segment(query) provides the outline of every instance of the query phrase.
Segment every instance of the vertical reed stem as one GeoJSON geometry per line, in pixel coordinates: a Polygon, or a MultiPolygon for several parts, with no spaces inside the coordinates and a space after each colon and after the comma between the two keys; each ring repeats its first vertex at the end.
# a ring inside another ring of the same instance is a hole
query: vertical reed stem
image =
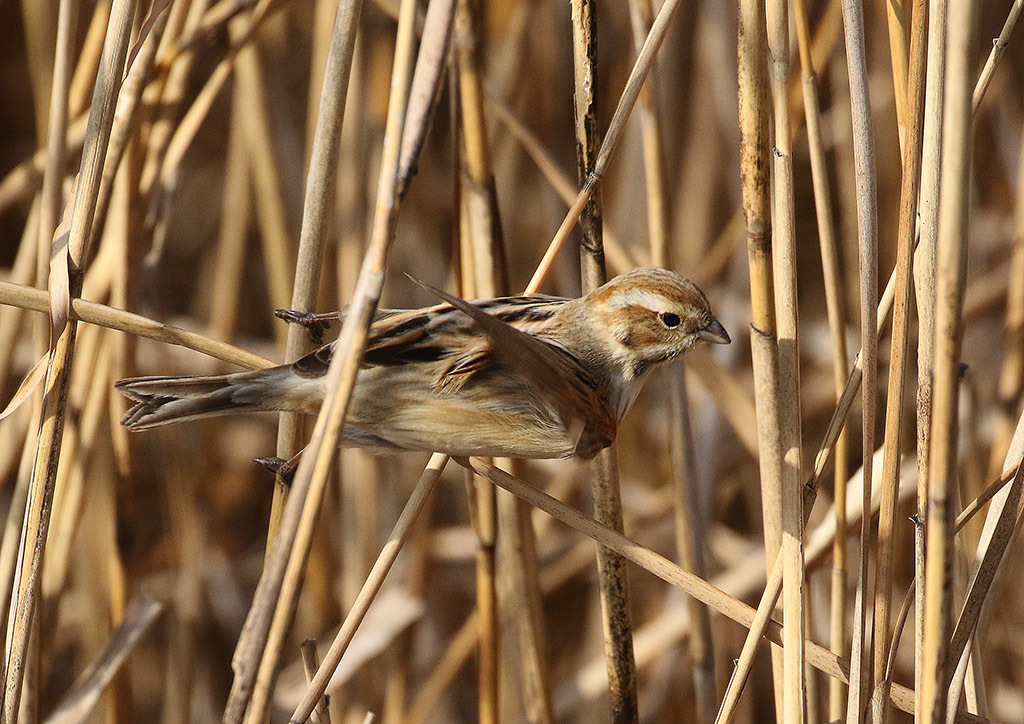
{"type": "Polygon", "coordinates": [[[946,714],[946,690],[949,679],[948,653],[952,596],[952,559],[954,490],[956,483],[957,403],[962,327],[961,321],[966,268],[968,207],[970,192],[970,135],[972,103],[972,80],[978,9],[971,0],[950,0],[946,56],[945,101],[943,116],[942,162],[937,252],[934,391],[932,411],[928,479],[928,501],[925,536],[924,627],[919,721],[929,724],[944,723],[946,714]]]}
{"type": "MultiPolygon", "coordinates": [[[[639,719],[627,572],[622,558],[608,548],[598,547],[598,566],[605,648],[613,724],[635,724],[639,719]]],[[[596,3],[592,0],[572,0],[571,6],[575,88],[574,109],[578,177],[581,188],[596,170],[600,145],[596,102],[597,72],[596,3]]],[[[595,519],[618,531],[623,531],[623,523],[616,454],[613,446],[601,451],[590,466],[595,519]]],[[[580,255],[583,294],[595,289],[606,281],[604,254],[601,232],[601,212],[599,188],[591,196],[579,217],[582,236],[580,255]]]]}
{"type": "Polygon", "coordinates": [[[775,239],[772,251],[773,258],[778,346],[780,437],[783,454],[781,485],[781,527],[782,541],[779,553],[783,561],[783,604],[784,620],[783,675],[784,679],[783,718],[788,723],[797,724],[804,721],[805,667],[803,597],[803,495],[800,483],[801,443],[798,330],[797,321],[797,277],[793,170],[788,95],[789,67],[789,29],[787,0],[774,0],[767,4],[768,45],[771,56],[771,86],[774,103],[774,146],[772,150],[773,208],[775,239]]]}
{"type": "MultiPolygon", "coordinates": [[[[877,312],[878,288],[877,202],[874,145],[870,122],[871,116],[866,59],[863,7],[859,0],[842,0],[850,84],[854,142],[855,175],[857,186],[858,245],[861,285],[861,322],[863,385],[863,489],[862,510],[869,511],[874,449],[874,442],[878,320],[877,312]]],[[[847,723],[858,724],[863,721],[868,694],[870,657],[867,648],[867,639],[871,631],[871,586],[869,564],[871,529],[869,516],[863,515],[861,519],[859,568],[854,617],[854,634],[851,657],[850,691],[847,710],[847,723]]]]}
{"type": "Polygon", "coordinates": [[[904,148],[897,246],[895,305],[893,311],[892,343],[889,369],[882,469],[882,492],[878,532],[878,562],[874,605],[873,664],[875,690],[872,697],[872,718],[878,724],[888,722],[888,691],[890,683],[886,675],[886,664],[890,641],[889,629],[895,560],[894,536],[897,497],[899,486],[905,391],[908,377],[911,279],[915,241],[922,146],[926,60],[927,15],[928,11],[926,0],[914,0],[911,12],[911,28],[908,89],[906,102],[904,148]]]}

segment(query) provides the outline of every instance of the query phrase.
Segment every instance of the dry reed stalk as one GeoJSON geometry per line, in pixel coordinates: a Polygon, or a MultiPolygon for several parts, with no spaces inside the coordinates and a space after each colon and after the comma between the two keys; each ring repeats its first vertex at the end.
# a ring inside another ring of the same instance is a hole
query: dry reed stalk
{"type": "MultiPolygon", "coordinates": [[[[222,0],[222,4],[232,4],[231,14],[217,13],[217,6],[193,21],[195,29],[181,28],[186,16],[178,9],[201,7],[184,3],[172,3],[168,14],[167,31],[163,33],[153,76],[148,82],[147,91],[160,96],[158,100],[143,105],[158,112],[157,122],[148,140],[151,154],[145,174],[144,188],[151,188],[158,168],[153,154],[162,157],[176,110],[183,94],[181,90],[181,78],[190,69],[192,49],[198,39],[216,31],[217,27],[258,2],[247,0],[240,4],[232,0],[222,0]],[[165,117],[170,117],[167,128],[162,127],[165,117]],[[178,70],[179,62],[184,68],[178,70]]],[[[68,125],[65,154],[71,156],[81,153],[88,118],[82,100],[91,90],[106,28],[104,8],[109,9],[109,3],[100,2],[94,14],[71,82],[69,108],[73,118],[68,125]]],[[[34,193],[41,183],[47,159],[47,150],[44,146],[37,149],[33,155],[12,169],[0,182],[0,212],[34,193]]],[[[252,16],[253,25],[232,49],[225,62],[230,63],[238,49],[254,40],[256,30],[288,0],[272,0],[258,6],[252,16]]],[[[218,89],[226,79],[225,71],[218,70],[209,77],[203,88],[214,84],[218,89]]]]}
{"type": "Polygon", "coordinates": [[[638,97],[668,30],[669,25],[682,0],[666,0],[659,11],[634,64],[606,132],[599,151],[593,165],[593,169],[580,190],[544,254],[527,288],[527,293],[535,293],[546,275],[590,199],[595,192],[607,168],[609,159],[620,141],[628,117],[638,97]]]}
{"type": "Polygon", "coordinates": [[[55,605],[65,584],[74,538],[84,511],[81,505],[87,469],[97,455],[94,447],[103,415],[107,410],[107,388],[114,381],[110,379],[111,342],[110,333],[96,328],[88,328],[81,334],[78,344],[79,366],[94,371],[91,380],[83,375],[73,380],[69,404],[79,422],[67,428],[61,454],[62,459],[54,486],[54,500],[47,554],[40,581],[41,609],[47,632],[55,629],[57,611],[55,605]],[[92,332],[90,339],[86,340],[86,331],[92,332]]]}
{"type": "MultiPolygon", "coordinates": [[[[35,286],[45,289],[49,269],[51,246],[54,234],[60,222],[65,202],[63,184],[66,160],[64,151],[68,122],[68,95],[71,71],[70,67],[77,22],[78,3],[71,0],[60,0],[58,11],[52,84],[49,103],[49,117],[46,134],[46,163],[39,203],[38,234],[35,274],[35,286]]],[[[41,355],[45,353],[49,340],[49,329],[45,319],[36,319],[35,332],[36,336],[35,355],[41,355]]]]}
{"type": "MultiPolygon", "coordinates": [[[[76,118],[84,118],[81,114],[87,111],[93,92],[97,71],[101,58],[112,4],[110,0],[104,0],[97,3],[85,37],[69,90],[69,98],[68,105],[71,115],[76,118]]],[[[69,153],[78,154],[68,149],[69,153]]]]}
{"type": "Polygon", "coordinates": [[[210,316],[206,333],[214,339],[230,342],[236,327],[239,299],[243,287],[242,283],[251,211],[249,172],[249,164],[243,138],[234,119],[247,109],[241,104],[241,94],[233,94],[231,107],[232,129],[228,134],[225,155],[219,232],[213,278],[211,285],[210,316]]]}
{"type": "MultiPolygon", "coordinates": [[[[295,292],[292,282],[294,264],[291,240],[293,235],[286,217],[277,162],[274,157],[273,142],[267,108],[267,99],[257,41],[241,46],[235,57],[235,93],[241,96],[240,102],[245,108],[245,112],[236,117],[245,143],[254,198],[257,224],[260,235],[264,274],[270,303],[275,308],[285,308],[295,292]]],[[[239,17],[230,23],[230,36],[235,42],[246,34],[249,24],[249,18],[239,17]]],[[[287,348],[288,337],[304,330],[289,330],[283,325],[276,325],[274,329],[279,348],[287,348]]]]}
{"type": "MultiPolygon", "coordinates": [[[[455,460],[501,487],[526,500],[532,505],[603,545],[612,548],[625,558],[711,607],[721,614],[746,627],[750,627],[756,613],[754,609],[647,548],[597,522],[593,519],[551,497],[537,488],[475,458],[455,460]]],[[[849,674],[849,663],[832,652],[811,641],[805,641],[808,662],[817,669],[831,676],[847,681],[849,674]]],[[[892,702],[903,711],[913,713],[913,690],[894,684],[890,693],[892,702]]],[[[772,643],[782,647],[782,625],[772,619],[765,633],[772,643]]],[[[989,720],[965,713],[958,713],[957,722],[984,722],[989,720]]]]}
{"type": "Polygon", "coordinates": [[[995,67],[1009,45],[1009,40],[1018,19],[1024,7],[1024,0],[1014,0],[1000,33],[998,37],[993,40],[993,46],[983,67],[972,97],[972,106],[974,113],[976,113],[987,90],[994,74],[995,67]]]}
{"type": "MultiPolygon", "coordinates": [[[[53,486],[62,438],[67,390],[75,348],[76,320],[65,317],[51,320],[56,336],[46,377],[43,409],[27,507],[22,549],[19,553],[17,587],[12,592],[11,616],[8,625],[9,654],[3,696],[5,722],[12,723],[17,720],[24,676],[24,668],[35,611],[43,552],[46,544],[53,494],[53,486]]],[[[70,218],[68,239],[54,250],[53,273],[67,275],[66,287],[60,289],[51,278],[51,295],[54,313],[66,309],[81,290],[81,274],[88,258],[88,241],[106,147],[109,136],[135,8],[133,0],[121,0],[113,5],[100,75],[97,79],[79,177],[78,188],[70,218]]]]}
{"type": "MultiPolygon", "coordinates": [[[[688,396],[686,367],[680,365],[678,369],[668,372],[673,378],[670,383],[670,453],[672,472],[676,552],[681,566],[703,578],[708,578],[708,568],[706,559],[707,535],[705,520],[707,506],[703,505],[701,491],[705,488],[697,473],[697,455],[688,396]]],[[[692,660],[697,722],[709,722],[713,720],[717,699],[715,684],[714,653],[709,609],[688,598],[687,607],[692,625],[689,640],[689,652],[692,660]]]]}
{"type": "Polygon", "coordinates": [[[387,122],[372,237],[362,266],[350,309],[344,323],[326,379],[327,394],[306,451],[299,464],[290,497],[285,506],[278,542],[268,559],[246,626],[236,652],[236,677],[224,716],[225,722],[239,722],[245,714],[247,722],[263,722],[285,637],[298,602],[299,587],[344,419],[372,319],[381,295],[388,253],[393,243],[399,199],[396,194],[399,155],[412,74],[415,2],[403,0],[398,28],[387,122]]]}
{"type": "MultiPolygon", "coordinates": [[[[161,71],[156,92],[163,103],[158,107],[146,140],[145,161],[142,173],[142,188],[148,191],[158,179],[160,168],[174,133],[174,124],[178,119],[185,92],[185,86],[194,61],[195,51],[189,49],[174,55],[173,62],[166,63],[166,52],[161,52],[158,61],[161,71]]],[[[175,4],[177,12],[172,13],[161,45],[165,47],[175,45],[182,35],[194,32],[211,0],[197,0],[194,2],[175,4]]]]}
{"type": "Polygon", "coordinates": [[[458,630],[450,639],[447,647],[442,655],[437,659],[429,676],[410,705],[403,721],[407,724],[425,724],[433,714],[446,689],[478,645],[478,618],[474,610],[463,623],[458,630]]]}
{"type": "MultiPolygon", "coordinates": [[[[146,230],[154,236],[154,243],[147,256],[147,263],[152,266],[158,262],[163,250],[169,204],[176,188],[183,159],[199,129],[234,68],[235,58],[254,40],[259,27],[282,5],[279,0],[258,0],[251,14],[239,20],[238,25],[232,29],[232,39],[228,51],[214,68],[190,106],[175,124],[184,84],[193,60],[193,53],[186,49],[178,56],[168,72],[168,78],[162,89],[164,102],[159,107],[162,114],[156,121],[147,139],[147,155],[140,185],[143,197],[148,200],[146,230]]],[[[200,14],[207,0],[196,0],[196,4],[190,6],[189,18],[194,21],[192,27],[200,23],[200,14]]],[[[268,187],[257,183],[257,191],[268,187]]],[[[267,219],[267,224],[276,224],[273,218],[267,219]]],[[[284,264],[279,262],[278,267],[289,268],[284,264]]],[[[269,252],[279,254],[275,248],[269,252]]]]}
{"type": "MultiPolygon", "coordinates": [[[[490,112],[499,120],[520,144],[548,182],[567,205],[572,206],[578,193],[578,186],[572,180],[569,175],[562,170],[538,137],[530,130],[523,123],[502,100],[484,89],[490,112]]],[[[619,240],[606,223],[603,228],[603,241],[608,266],[617,273],[623,273],[641,265],[635,257],[633,252],[619,240]]]]}
{"type": "MultiPolygon", "coordinates": [[[[1010,467],[988,485],[968,505],[963,508],[957,518],[953,527],[954,535],[958,534],[981,510],[984,506],[1005,488],[1017,475],[1021,460],[1018,455],[1015,465],[1010,467]]],[[[911,581],[896,619],[887,659],[886,670],[886,676],[891,680],[897,652],[910,608],[916,597],[916,579],[911,581]]]]}
{"type": "MultiPolygon", "coordinates": [[[[458,0],[455,7],[454,27],[453,88],[458,88],[458,96],[452,100],[452,106],[457,109],[454,146],[458,155],[458,193],[460,258],[462,263],[461,288],[465,298],[493,297],[506,276],[501,225],[496,200],[489,145],[483,119],[478,39],[478,6],[467,0],[458,0]]],[[[478,718],[481,724],[496,724],[499,720],[500,692],[499,664],[501,659],[497,583],[497,495],[493,486],[478,484],[471,472],[464,471],[471,523],[475,534],[476,607],[479,623],[478,672],[478,718]]]]}
{"type": "Polygon", "coordinates": [[[772,223],[774,236],[772,249],[775,297],[776,332],[778,351],[778,387],[779,439],[782,461],[779,498],[781,513],[781,543],[779,555],[783,562],[783,613],[785,622],[783,656],[783,716],[786,723],[797,724],[805,720],[805,688],[803,542],[803,494],[800,484],[801,448],[800,394],[795,217],[791,136],[787,91],[789,80],[789,31],[788,8],[786,0],[777,0],[766,4],[766,22],[769,52],[771,58],[769,78],[773,101],[774,137],[771,166],[773,187],[772,223]]]}
{"type": "Polygon", "coordinates": [[[920,179],[926,62],[927,8],[925,0],[914,0],[911,11],[908,92],[903,118],[905,123],[896,268],[896,289],[887,393],[882,472],[883,484],[877,543],[877,566],[874,605],[872,719],[879,724],[888,722],[886,662],[890,640],[891,603],[896,553],[893,539],[896,519],[896,501],[900,472],[900,452],[903,436],[904,401],[909,371],[909,339],[912,272],[920,179]]]}
{"type": "MultiPolygon", "coordinates": [[[[996,428],[991,445],[991,468],[1002,465],[1005,452],[1008,448],[1014,428],[1013,412],[1024,388],[1024,285],[1009,284],[1005,298],[1006,312],[1004,327],[1007,341],[1006,352],[998,382],[998,398],[1000,406],[996,428]]],[[[1018,190],[1014,213],[1015,221],[1008,279],[1024,279],[1024,163],[1018,172],[1018,190]]]]}
{"type": "MultiPolygon", "coordinates": [[[[32,155],[9,171],[0,182],[0,212],[5,211],[16,204],[32,196],[41,184],[48,156],[46,147],[40,147],[32,155]]],[[[65,145],[65,153],[67,157],[72,157],[81,153],[87,122],[87,114],[82,114],[69,124],[65,145]]]]}
{"type": "MultiPolygon", "coordinates": [[[[705,554],[707,543],[704,521],[706,507],[701,505],[700,485],[696,472],[696,455],[686,386],[687,372],[685,365],[667,373],[673,378],[669,393],[670,437],[669,450],[672,462],[673,496],[677,555],[682,566],[702,577],[708,576],[705,554]]],[[[640,116],[644,163],[650,256],[652,266],[668,268],[670,263],[668,196],[664,180],[662,130],[657,78],[653,67],[640,94],[640,116]]],[[[688,609],[693,624],[689,641],[689,652],[692,659],[697,722],[712,721],[716,703],[712,633],[709,611],[690,599],[688,609]]],[[[638,54],[654,20],[651,0],[631,0],[629,4],[631,29],[635,49],[638,54]]]]}
{"type": "MultiPolygon", "coordinates": [[[[846,317],[839,263],[839,255],[821,125],[821,115],[816,70],[812,56],[809,24],[805,2],[798,0],[793,5],[798,41],[806,125],[814,191],[815,207],[825,286],[827,314],[829,325],[837,400],[841,397],[849,372],[846,344],[846,317]]],[[[837,536],[834,548],[830,596],[830,640],[832,648],[841,652],[845,647],[846,605],[846,538],[837,536]]],[[[846,494],[848,436],[844,431],[837,440],[834,456],[834,499],[845,500],[846,494]]],[[[829,720],[836,720],[842,717],[844,690],[834,679],[829,682],[829,720]]],[[[845,505],[836,505],[836,530],[845,530],[845,505]]],[[[839,3],[832,3],[838,13],[839,3]]]]}
{"type": "MultiPolygon", "coordinates": [[[[30,209],[11,271],[6,281],[0,281],[0,284],[14,284],[31,288],[36,276],[36,267],[37,247],[34,241],[37,237],[36,229],[38,224],[40,202],[35,201],[30,209]]],[[[20,307],[4,305],[0,310],[0,389],[5,389],[15,362],[16,340],[20,337],[25,315],[20,307]]],[[[14,457],[14,449],[21,443],[15,442],[11,435],[3,435],[0,439],[10,445],[0,445],[0,470],[6,470],[14,457]]],[[[25,429],[24,425],[18,425],[15,429],[25,429]]]]}
{"type": "MultiPolygon", "coordinates": [[[[639,721],[635,660],[633,651],[631,614],[629,606],[629,583],[623,559],[608,549],[599,547],[597,562],[605,653],[606,657],[611,715],[614,724],[634,724],[639,721]]],[[[571,7],[574,89],[574,123],[578,181],[582,190],[596,171],[601,143],[597,110],[597,44],[596,3],[592,0],[572,0],[571,7]]],[[[589,293],[607,281],[602,234],[602,207],[599,189],[595,189],[580,214],[581,244],[580,248],[581,292],[589,293]]],[[[600,451],[590,467],[591,487],[595,519],[617,531],[624,530],[617,456],[614,445],[600,451]]]]}
{"type": "MultiPolygon", "coordinates": [[[[969,645],[979,640],[978,633],[981,610],[994,582],[998,567],[1019,522],[1020,507],[1024,488],[1024,467],[1020,463],[1024,450],[1024,416],[1020,416],[1002,466],[1002,476],[1017,468],[1012,483],[995,494],[986,516],[970,572],[970,583],[950,640],[947,667],[955,667],[961,662],[966,663],[966,651],[969,645]]],[[[962,677],[954,677],[948,698],[948,708],[956,711],[963,688],[962,677]]]]}
{"type": "Polygon", "coordinates": [[[918,470],[915,536],[915,572],[916,594],[914,623],[916,710],[924,709],[919,694],[922,690],[924,621],[925,529],[923,522],[927,516],[928,484],[930,453],[930,432],[935,344],[935,301],[936,253],[938,226],[942,133],[942,117],[944,106],[945,49],[947,0],[934,0],[930,3],[925,98],[925,113],[923,128],[920,200],[920,232],[914,267],[918,323],[918,387],[916,399],[917,454],[918,470]]]}
{"type": "Polygon", "coordinates": [[[105,690],[111,684],[142,637],[157,620],[164,609],[164,604],[145,597],[134,599],[117,628],[111,632],[107,645],[99,656],[91,662],[78,678],[73,686],[46,720],[48,724],[79,724],[89,721],[105,690]]]}
{"type": "MultiPolygon", "coordinates": [[[[662,130],[661,126],[657,76],[652,68],[640,94],[640,117],[646,187],[646,196],[649,246],[652,266],[667,267],[669,262],[669,240],[667,195],[664,182],[662,130]]],[[[630,23],[635,51],[639,54],[653,22],[653,12],[651,0],[629,0],[630,23]]]]}
{"type": "MultiPolygon", "coordinates": [[[[735,716],[742,692],[751,671],[759,643],[772,619],[771,615],[782,591],[783,581],[783,562],[778,558],[768,574],[764,589],[755,614],[737,660],[717,715],[716,722],[729,722],[735,716]]],[[[808,538],[809,542],[804,561],[805,569],[809,569],[823,558],[824,551],[836,540],[845,540],[847,530],[833,527],[831,536],[821,537],[816,529],[808,538]],[[835,531],[843,531],[842,535],[837,535],[835,531]]],[[[861,507],[857,507],[857,501],[846,500],[845,508],[853,507],[842,514],[841,518],[849,524],[850,518],[855,523],[862,519],[865,500],[873,501],[870,510],[874,512],[878,510],[879,497],[874,494],[875,485],[873,480],[862,496],[861,507]]],[[[821,470],[806,484],[804,505],[805,511],[805,525],[812,509],[821,475],[821,470]]],[[[862,468],[860,485],[864,487],[862,468]]],[[[849,488],[850,480],[844,486],[849,488]]],[[[880,450],[874,454],[879,456],[880,450]]]]}
{"type": "MultiPolygon", "coordinates": [[[[463,262],[471,261],[474,297],[489,298],[508,291],[508,276],[505,258],[505,246],[497,201],[490,149],[484,118],[484,95],[477,30],[478,8],[464,0],[455,9],[456,64],[459,94],[458,105],[462,142],[460,160],[460,209],[464,210],[469,237],[460,234],[463,262]]],[[[499,520],[506,554],[503,559],[509,601],[517,626],[522,672],[524,705],[530,722],[545,724],[554,721],[545,657],[541,599],[535,536],[528,508],[514,497],[487,485],[475,485],[473,489],[478,514],[491,519],[478,518],[476,525],[480,545],[477,556],[487,553],[485,561],[478,557],[478,571],[489,573],[491,582],[481,581],[483,590],[492,595],[497,592],[493,581],[496,544],[493,535],[499,520]]],[[[481,638],[480,675],[481,721],[485,721],[484,702],[490,705],[489,717],[496,722],[500,689],[498,675],[500,633],[497,601],[485,603],[478,598],[477,608],[481,638]],[[485,672],[485,662],[496,668],[485,672]]]]}
{"type": "Polygon", "coordinates": [[[305,163],[304,167],[308,172],[315,136],[325,72],[327,65],[331,40],[334,36],[333,29],[337,13],[337,5],[327,0],[315,0],[311,18],[310,61],[309,66],[306,117],[306,127],[304,137],[305,163]]]}
{"type": "Polygon", "coordinates": [[[175,588],[171,596],[172,614],[168,623],[167,666],[164,682],[165,696],[163,702],[162,721],[169,723],[186,720],[199,688],[198,679],[192,675],[197,656],[202,650],[201,630],[203,607],[203,595],[209,588],[203,577],[208,574],[208,565],[200,554],[212,543],[203,518],[193,502],[200,489],[200,482],[189,464],[189,452],[173,439],[163,446],[168,459],[168,510],[174,549],[179,559],[179,569],[174,581],[175,588]]]}
{"type": "MultiPolygon", "coordinates": [[[[870,123],[871,116],[866,62],[863,6],[856,0],[843,0],[844,27],[850,80],[857,204],[859,262],[861,285],[861,319],[863,395],[862,434],[865,479],[871,479],[874,442],[878,323],[876,308],[878,297],[878,279],[877,200],[874,144],[870,123]]],[[[871,531],[867,517],[861,517],[860,558],[857,582],[851,662],[852,670],[846,720],[852,724],[860,724],[865,714],[870,676],[866,642],[871,630],[871,585],[869,568],[871,531]]],[[[870,486],[864,486],[863,509],[870,506],[870,486]]]]}
{"type": "MultiPolygon", "coordinates": [[[[186,348],[249,369],[256,369],[274,366],[274,362],[258,355],[185,329],[161,323],[137,314],[130,313],[101,304],[76,298],[71,301],[71,319],[186,348]]],[[[49,311],[46,291],[6,282],[0,282],[0,304],[16,306],[21,308],[44,313],[49,311]]]]}
{"type": "MultiPolygon", "coordinates": [[[[315,639],[306,639],[300,646],[301,657],[307,684],[311,682],[320,664],[315,639]]],[[[329,695],[324,694],[318,701],[310,717],[310,721],[314,724],[331,724],[331,717],[329,707],[329,695]]]]}
{"type": "Polygon", "coordinates": [[[945,722],[951,597],[952,492],[956,483],[957,397],[960,359],[961,317],[965,279],[969,185],[972,70],[978,9],[970,2],[952,0],[949,4],[940,195],[935,296],[935,355],[928,480],[928,502],[925,537],[924,621],[921,686],[921,721],[931,724],[945,722]]]}
{"type": "MultiPolygon", "coordinates": [[[[1007,348],[998,383],[998,396],[1000,408],[997,426],[993,438],[991,454],[994,461],[1005,454],[1011,438],[1013,427],[1012,412],[1024,388],[1024,285],[1012,284],[1007,287],[1005,302],[1006,306],[1005,329],[1007,348]]],[[[1015,224],[1012,244],[1009,279],[1019,279],[1024,277],[1024,163],[1018,173],[1018,190],[1015,211],[1015,224]]]]}
{"type": "Polygon", "coordinates": [[[51,51],[54,23],[52,3],[25,3],[20,6],[25,33],[26,57],[33,104],[35,108],[34,114],[37,138],[45,138],[51,98],[49,90],[54,75],[55,65],[54,55],[51,51]]]}
{"type": "MultiPolygon", "coordinates": [[[[781,543],[783,459],[779,403],[779,377],[773,273],[768,119],[770,114],[768,95],[767,53],[764,40],[767,31],[764,5],[753,0],[743,0],[740,5],[738,39],[739,119],[741,135],[740,166],[742,185],[742,202],[746,226],[752,316],[750,338],[757,425],[761,498],[766,564],[770,567],[775,563],[781,543]]],[[[782,655],[772,650],[777,718],[782,719],[782,655]]]]}
{"type": "Polygon", "coordinates": [[[342,625],[311,682],[306,693],[290,719],[295,724],[305,722],[323,695],[327,685],[365,614],[384,581],[410,532],[417,517],[428,499],[448,460],[447,456],[435,452],[415,487],[380,554],[342,625]]]}
{"type": "Polygon", "coordinates": [[[130,64],[120,90],[104,167],[89,246],[93,247],[97,245],[104,228],[104,223],[114,190],[115,180],[130,141],[138,130],[136,115],[151,74],[159,46],[169,20],[168,6],[157,3],[151,10],[150,20],[143,27],[149,29],[145,36],[137,39],[134,48],[134,53],[129,59],[130,64]]]}
{"type": "MultiPolygon", "coordinates": [[[[363,0],[347,0],[338,4],[324,70],[304,196],[304,203],[291,299],[289,308],[300,313],[315,312],[331,214],[334,207],[341,133],[356,37],[363,0]]],[[[282,412],[278,430],[276,456],[287,461],[298,453],[306,437],[305,415],[282,412]]],[[[276,539],[287,496],[287,483],[278,473],[275,477],[274,493],[268,526],[267,549],[268,555],[276,539]]],[[[285,363],[292,362],[313,349],[313,345],[305,328],[300,325],[289,325],[285,349],[285,363]]]]}
{"type": "Polygon", "coordinates": [[[910,39],[912,22],[908,8],[908,0],[896,0],[886,3],[888,33],[893,83],[893,93],[895,104],[900,153],[903,158],[906,154],[906,140],[909,123],[909,107],[908,88],[909,62],[908,43],[910,39]]]}

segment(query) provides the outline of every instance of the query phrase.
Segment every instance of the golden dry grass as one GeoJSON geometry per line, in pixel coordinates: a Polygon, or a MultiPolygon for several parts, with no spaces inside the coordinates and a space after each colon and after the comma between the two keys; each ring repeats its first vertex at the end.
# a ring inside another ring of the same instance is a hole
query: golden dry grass
{"type": "Polygon", "coordinates": [[[279,722],[312,707],[337,666],[319,722],[634,722],[907,721],[916,707],[919,721],[1018,721],[1024,708],[1024,608],[1019,533],[1024,375],[1024,58],[1012,32],[1024,1],[963,0],[857,4],[854,0],[625,3],[434,0],[26,0],[0,7],[0,400],[24,403],[0,423],[0,604],[7,640],[1,697],[4,722],[279,722]],[[700,282],[735,341],[657,373],[599,462],[494,462],[410,454],[378,457],[334,446],[373,306],[412,307],[433,302],[404,272],[474,297],[528,289],[573,296],[630,267],[664,265],[700,282]],[[295,358],[312,347],[304,332],[273,319],[275,307],[328,311],[355,300],[318,420],[250,414],[130,436],[116,422],[125,405],[111,384],[130,375],[210,373],[295,358]],[[291,489],[252,463],[253,456],[291,455],[313,437],[291,489]]]}

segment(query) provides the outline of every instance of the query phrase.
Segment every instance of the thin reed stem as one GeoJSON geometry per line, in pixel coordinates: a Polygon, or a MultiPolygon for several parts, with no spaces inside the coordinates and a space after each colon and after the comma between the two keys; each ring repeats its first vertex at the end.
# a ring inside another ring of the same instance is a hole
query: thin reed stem
{"type": "MultiPolygon", "coordinates": [[[[857,197],[858,242],[861,285],[861,326],[863,385],[862,441],[864,480],[871,480],[874,445],[878,320],[876,312],[878,296],[878,279],[877,200],[874,143],[870,122],[871,117],[866,60],[863,6],[856,0],[843,0],[843,13],[850,84],[857,197]]],[[[846,718],[849,724],[859,724],[864,721],[871,677],[867,642],[872,626],[872,593],[869,566],[871,543],[871,530],[865,515],[861,520],[860,539],[860,558],[857,581],[851,661],[852,671],[846,718]]],[[[865,510],[870,506],[870,486],[865,485],[862,505],[865,510]]]]}
{"type": "Polygon", "coordinates": [[[915,0],[911,8],[908,95],[906,100],[904,149],[896,262],[896,289],[888,381],[882,471],[883,483],[877,549],[878,558],[874,605],[872,718],[879,724],[888,722],[886,662],[889,646],[889,631],[896,552],[894,538],[897,491],[899,487],[901,450],[903,437],[904,401],[909,371],[909,339],[912,272],[918,203],[925,87],[927,22],[928,8],[925,0],[915,0]]]}
{"type": "Polygon", "coordinates": [[[934,396],[932,402],[927,516],[925,526],[924,627],[921,682],[921,722],[937,724],[946,720],[946,691],[949,678],[948,656],[952,593],[951,568],[954,489],[956,481],[957,402],[960,358],[961,322],[966,266],[970,155],[971,97],[977,13],[975,4],[961,0],[951,0],[949,4],[939,219],[938,229],[936,282],[934,396]]]}

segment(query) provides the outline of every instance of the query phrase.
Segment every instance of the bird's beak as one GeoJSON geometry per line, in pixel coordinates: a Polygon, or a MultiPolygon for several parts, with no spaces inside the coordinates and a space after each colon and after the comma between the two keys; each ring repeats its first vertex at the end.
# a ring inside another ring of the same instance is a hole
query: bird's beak
{"type": "Polygon", "coordinates": [[[713,318],[709,324],[698,332],[697,336],[701,339],[714,344],[731,344],[731,339],[728,333],[720,322],[713,318]]]}

